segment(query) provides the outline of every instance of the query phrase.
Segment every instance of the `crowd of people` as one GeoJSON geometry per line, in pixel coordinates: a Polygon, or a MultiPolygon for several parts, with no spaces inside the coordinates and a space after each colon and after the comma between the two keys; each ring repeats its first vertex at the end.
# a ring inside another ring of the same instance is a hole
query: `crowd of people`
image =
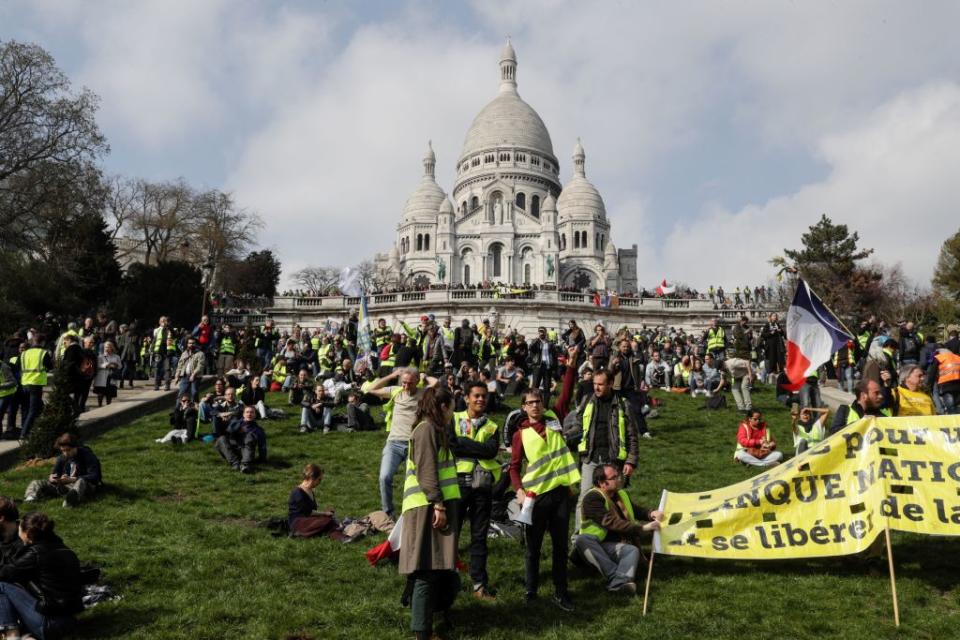
{"type": "MultiPolygon", "coordinates": [[[[370,408],[382,405],[386,436],[379,463],[378,484],[382,510],[388,518],[402,520],[399,571],[406,576],[415,634],[430,637],[433,612],[451,606],[459,535],[464,522],[470,522],[469,573],[474,598],[496,600],[495,580],[487,572],[487,539],[495,509],[525,525],[525,593],[528,601],[538,598],[540,553],[544,535],[551,535],[553,602],[564,611],[575,610],[566,581],[569,560],[597,569],[610,592],[635,593],[642,536],[658,528],[663,514],[634,503],[623,489],[636,470],[641,439],[654,437],[647,423],[658,411],[652,388],[704,398],[707,408],[718,408],[729,396],[743,414],[733,458],[747,466],[774,466],[784,457],[751,397],[756,384],[768,384],[790,409],[795,449],[799,453],[863,416],[956,414],[960,380],[960,346],[955,330],[942,345],[906,322],[893,329],[869,317],[856,336],[798,390],[787,383],[785,330],[774,312],[759,328],[744,317],[729,327],[714,319],[703,333],[665,327],[620,328],[610,334],[602,323],[587,331],[571,319],[564,328],[540,327],[532,338],[491,324],[423,315],[416,326],[379,319],[369,331],[360,329],[356,314],[343,324],[281,331],[272,323],[236,328],[204,318],[191,330],[172,328],[166,317],[148,330],[91,317],[50,340],[35,328],[7,343],[17,351],[4,360],[1,387],[9,430],[17,426],[10,406],[27,407],[19,433],[22,438],[41,409],[45,375],[59,361],[86,381],[75,388],[75,410],[83,412],[90,387],[108,403],[112,386],[145,381],[156,389],[177,386],[177,402],[170,415],[171,430],[160,442],[210,441],[229,467],[250,474],[267,458],[267,434],[258,422],[272,419],[282,408],[267,406],[267,391],[300,414],[300,433],[380,429],[370,408]],[[830,419],[819,390],[831,377],[856,396],[830,419]],[[498,425],[490,415],[513,396],[520,404],[498,425]],[[214,374],[213,390],[200,397],[200,379],[214,374]],[[394,495],[394,476],[404,468],[399,506],[394,495]]],[[[94,496],[102,481],[98,458],[69,433],[56,442],[60,453],[50,477],[29,484],[26,502],[56,496],[72,507],[94,496]]],[[[289,527],[294,536],[308,537],[337,531],[333,511],[318,511],[313,491],[324,477],[321,467],[308,463],[300,485],[290,494],[289,527]]],[[[20,609],[23,596],[0,581],[0,625],[10,619],[32,630],[39,624],[61,624],[76,612],[72,600],[39,623],[20,609]]],[[[52,533],[51,524],[16,535],[35,555],[52,533]]],[[[0,524],[9,521],[0,498],[0,524]]]]}

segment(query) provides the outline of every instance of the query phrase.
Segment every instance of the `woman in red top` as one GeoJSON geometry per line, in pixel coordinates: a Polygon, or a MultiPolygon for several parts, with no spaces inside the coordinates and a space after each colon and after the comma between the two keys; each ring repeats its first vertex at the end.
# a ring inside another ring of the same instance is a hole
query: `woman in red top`
{"type": "Polygon", "coordinates": [[[740,424],[737,436],[737,449],[734,456],[735,460],[749,466],[766,467],[775,466],[783,460],[783,454],[775,450],[776,442],[768,431],[766,423],[762,421],[762,413],[757,410],[752,410],[746,420],[740,424]]]}

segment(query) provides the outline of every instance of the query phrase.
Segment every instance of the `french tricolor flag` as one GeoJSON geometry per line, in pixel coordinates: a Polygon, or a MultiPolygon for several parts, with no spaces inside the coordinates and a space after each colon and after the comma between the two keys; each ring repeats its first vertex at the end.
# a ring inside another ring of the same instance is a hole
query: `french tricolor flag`
{"type": "Polygon", "coordinates": [[[812,292],[808,284],[801,279],[798,283],[795,295],[787,316],[786,339],[787,352],[786,359],[786,375],[791,383],[785,387],[792,391],[799,390],[805,382],[807,377],[811,375],[849,340],[854,339],[817,295],[812,292]]]}

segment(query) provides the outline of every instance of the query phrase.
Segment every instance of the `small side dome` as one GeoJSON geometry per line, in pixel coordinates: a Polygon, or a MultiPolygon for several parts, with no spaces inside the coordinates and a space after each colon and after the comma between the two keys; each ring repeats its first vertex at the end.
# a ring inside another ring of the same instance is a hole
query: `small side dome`
{"type": "Polygon", "coordinates": [[[454,212],[454,207],[449,197],[447,197],[444,201],[440,208],[440,214],[448,214],[452,215],[454,212]]]}

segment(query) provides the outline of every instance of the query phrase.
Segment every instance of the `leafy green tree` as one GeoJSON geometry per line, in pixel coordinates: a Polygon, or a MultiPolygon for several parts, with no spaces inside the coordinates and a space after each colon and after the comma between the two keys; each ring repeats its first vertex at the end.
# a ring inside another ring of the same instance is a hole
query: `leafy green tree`
{"type": "Polygon", "coordinates": [[[960,303],[960,230],[946,240],[942,245],[932,281],[933,286],[937,293],[955,303],[960,303]]]}
{"type": "Polygon", "coordinates": [[[882,274],[877,269],[859,264],[873,253],[873,249],[858,248],[859,236],[857,232],[851,232],[845,224],[835,224],[825,214],[801,236],[802,248],[797,250],[784,249],[784,253],[799,273],[831,308],[842,316],[851,317],[871,310],[882,294],[882,274]]]}

